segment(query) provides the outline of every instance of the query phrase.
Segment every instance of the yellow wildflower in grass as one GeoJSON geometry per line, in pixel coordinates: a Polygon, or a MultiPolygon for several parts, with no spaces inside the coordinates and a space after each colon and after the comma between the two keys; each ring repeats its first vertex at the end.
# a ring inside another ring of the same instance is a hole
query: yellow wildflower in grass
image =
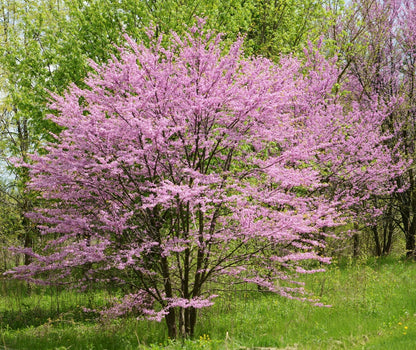
{"type": "Polygon", "coordinates": [[[210,338],[208,334],[202,334],[204,335],[199,337],[199,341],[202,343],[206,343],[210,342],[210,338]]]}

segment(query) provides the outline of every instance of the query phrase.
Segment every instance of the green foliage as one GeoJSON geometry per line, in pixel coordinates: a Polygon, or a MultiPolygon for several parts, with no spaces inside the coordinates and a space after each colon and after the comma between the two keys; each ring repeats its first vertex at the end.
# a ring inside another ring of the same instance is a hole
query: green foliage
{"type": "Polygon", "coordinates": [[[19,257],[12,257],[11,253],[8,251],[8,247],[16,245],[20,237],[24,236],[24,230],[20,214],[17,208],[16,203],[15,193],[9,191],[4,184],[0,183],[0,273],[9,269],[19,261],[19,257]]]}
{"type": "Polygon", "coordinates": [[[331,12],[327,10],[329,1],[305,0],[257,0],[252,2],[252,22],[247,37],[247,46],[250,53],[260,54],[267,57],[276,59],[281,54],[293,53],[297,54],[302,53],[302,49],[308,40],[314,41],[322,35],[323,31],[331,17],[331,12]]]}
{"type": "Polygon", "coordinates": [[[212,309],[203,311],[196,332],[195,338],[176,342],[168,339],[164,325],[156,322],[136,321],[133,317],[102,324],[90,314],[81,312],[84,306],[92,308],[105,302],[111,293],[97,291],[89,294],[82,294],[50,288],[32,287],[29,291],[27,285],[11,282],[1,284],[0,321],[0,344],[10,348],[51,349],[238,349],[257,347],[267,347],[305,349],[411,349],[416,340],[416,267],[414,263],[389,258],[385,259],[371,259],[362,264],[350,259],[333,265],[328,272],[318,275],[305,276],[305,283],[326,303],[332,304],[332,308],[321,308],[248,289],[245,293],[222,293],[212,309]]]}
{"type": "MultiPolygon", "coordinates": [[[[36,149],[48,131],[56,131],[52,125],[44,120],[49,91],[62,93],[71,82],[80,84],[88,71],[88,58],[101,63],[117,52],[115,45],[120,45],[123,40],[122,34],[126,33],[138,40],[147,40],[145,29],[152,24],[158,32],[176,31],[180,34],[196,22],[197,17],[207,18],[207,27],[223,33],[233,42],[239,34],[247,34],[246,46],[248,53],[257,53],[275,58],[279,53],[298,51],[307,38],[307,34],[316,37],[329,15],[324,8],[325,2],[313,0],[282,0],[278,1],[264,0],[155,0],[151,1],[131,0],[112,1],[106,0],[71,1],[67,0],[7,0],[2,3],[0,17],[0,67],[2,67],[0,89],[5,95],[0,107],[12,113],[15,120],[28,120],[28,129],[26,151],[36,149]]],[[[21,154],[14,148],[13,153],[21,154]]]]}

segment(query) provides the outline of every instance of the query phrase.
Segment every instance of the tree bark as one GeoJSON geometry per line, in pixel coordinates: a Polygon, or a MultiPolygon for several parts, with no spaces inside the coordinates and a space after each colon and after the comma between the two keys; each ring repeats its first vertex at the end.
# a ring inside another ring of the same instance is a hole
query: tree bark
{"type": "Polygon", "coordinates": [[[355,257],[355,258],[359,256],[359,237],[358,233],[357,233],[353,235],[353,257],[355,257]]]}
{"type": "Polygon", "coordinates": [[[176,320],[176,315],[175,310],[174,308],[170,308],[168,313],[165,318],[168,330],[168,336],[172,339],[176,339],[177,335],[176,320]]]}
{"type": "MultiPolygon", "coordinates": [[[[394,225],[393,220],[390,219],[386,225],[385,226],[384,230],[383,251],[383,255],[387,255],[390,253],[391,249],[393,236],[394,230],[394,225]]],[[[391,209],[390,212],[391,214],[391,209]]]]}
{"type": "Polygon", "coordinates": [[[371,228],[373,232],[373,234],[375,245],[375,252],[376,256],[380,257],[382,254],[382,250],[379,237],[378,228],[377,223],[375,226],[374,224],[371,228]]]}

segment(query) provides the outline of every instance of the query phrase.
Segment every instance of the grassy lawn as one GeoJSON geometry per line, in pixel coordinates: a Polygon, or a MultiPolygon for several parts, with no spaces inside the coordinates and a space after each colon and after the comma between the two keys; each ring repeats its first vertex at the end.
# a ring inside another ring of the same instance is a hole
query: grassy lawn
{"type": "Polygon", "coordinates": [[[133,318],[119,320],[104,324],[82,311],[83,307],[95,307],[105,302],[107,295],[103,292],[85,294],[32,287],[29,295],[26,284],[2,281],[0,288],[0,349],[122,349],[248,349],[258,347],[284,349],[414,349],[416,342],[416,264],[399,260],[369,260],[364,264],[353,263],[335,264],[324,274],[305,276],[307,287],[321,297],[322,302],[333,307],[317,307],[269,294],[254,292],[236,292],[221,296],[213,307],[202,312],[199,319],[195,339],[176,343],[168,339],[164,323],[137,321],[133,318]]]}

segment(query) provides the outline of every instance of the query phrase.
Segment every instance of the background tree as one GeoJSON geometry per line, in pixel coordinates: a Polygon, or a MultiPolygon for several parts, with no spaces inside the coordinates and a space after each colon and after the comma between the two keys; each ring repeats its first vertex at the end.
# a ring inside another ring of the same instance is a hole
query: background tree
{"type": "Polygon", "coordinates": [[[280,55],[289,53],[302,54],[308,40],[315,41],[323,34],[323,28],[326,28],[333,14],[328,5],[329,1],[303,0],[257,0],[252,2],[251,9],[251,24],[247,34],[247,39],[246,48],[247,52],[258,54],[277,60],[280,55]]]}
{"type": "MultiPolygon", "coordinates": [[[[339,209],[348,220],[349,225],[357,230],[357,225],[361,223],[372,227],[387,211],[385,207],[378,205],[374,201],[395,194],[398,187],[393,180],[403,174],[403,170],[409,165],[403,160],[398,149],[397,130],[387,130],[384,126],[390,117],[393,108],[376,98],[357,100],[351,99],[351,82],[340,83],[339,77],[343,72],[343,62],[338,63],[337,59],[333,58],[328,61],[321,52],[327,46],[323,45],[315,49],[311,46],[305,53],[306,61],[305,72],[311,70],[316,77],[321,77],[321,82],[311,78],[308,91],[312,91],[312,95],[306,94],[304,113],[309,114],[319,113],[319,118],[310,118],[306,123],[305,131],[309,136],[305,135],[305,139],[319,137],[320,141],[326,145],[315,155],[316,161],[315,168],[319,170],[327,186],[325,190],[328,197],[339,204],[339,209]],[[314,123],[319,123],[319,127],[315,127],[314,123]]],[[[353,250],[354,255],[358,254],[358,232],[354,237],[355,244],[353,250]]],[[[386,247],[390,243],[386,237],[385,243],[386,247]]],[[[311,148],[315,147],[312,140],[311,148]]]]}
{"type": "MultiPolygon", "coordinates": [[[[401,156],[411,162],[415,161],[414,142],[414,82],[415,72],[413,52],[413,36],[414,4],[410,1],[363,1],[351,1],[345,15],[338,18],[329,34],[334,41],[339,43],[338,54],[342,68],[339,81],[348,81],[350,93],[347,98],[366,105],[375,98],[391,107],[389,116],[380,127],[384,130],[388,130],[397,136],[388,143],[391,149],[397,149],[399,143],[401,156]]],[[[407,255],[412,256],[415,250],[416,219],[414,215],[416,208],[414,181],[414,166],[409,166],[406,171],[396,178],[396,185],[401,189],[388,196],[373,198],[374,203],[385,210],[378,225],[371,225],[371,231],[374,238],[375,252],[379,255],[390,252],[394,230],[397,229],[403,232],[406,244],[407,255]]]]}
{"type": "MultiPolygon", "coordinates": [[[[7,190],[2,190],[2,196],[13,196],[5,202],[10,206],[10,212],[19,214],[23,230],[20,237],[26,247],[31,247],[36,232],[29,220],[24,214],[33,209],[32,195],[26,191],[29,178],[27,169],[13,167],[8,160],[10,156],[17,156],[25,162],[29,161],[28,154],[37,150],[48,130],[54,130],[52,124],[43,119],[46,108],[45,102],[48,95],[46,88],[54,90],[51,78],[55,62],[49,50],[54,39],[52,35],[57,29],[57,21],[55,17],[61,15],[56,10],[57,3],[49,1],[37,3],[30,1],[17,1],[12,0],[1,2],[1,27],[0,62],[2,76],[0,89],[1,93],[0,108],[0,131],[1,161],[2,169],[6,175],[2,179],[6,183],[7,190]]],[[[26,255],[25,260],[26,265],[30,262],[30,257],[26,255]]]]}

